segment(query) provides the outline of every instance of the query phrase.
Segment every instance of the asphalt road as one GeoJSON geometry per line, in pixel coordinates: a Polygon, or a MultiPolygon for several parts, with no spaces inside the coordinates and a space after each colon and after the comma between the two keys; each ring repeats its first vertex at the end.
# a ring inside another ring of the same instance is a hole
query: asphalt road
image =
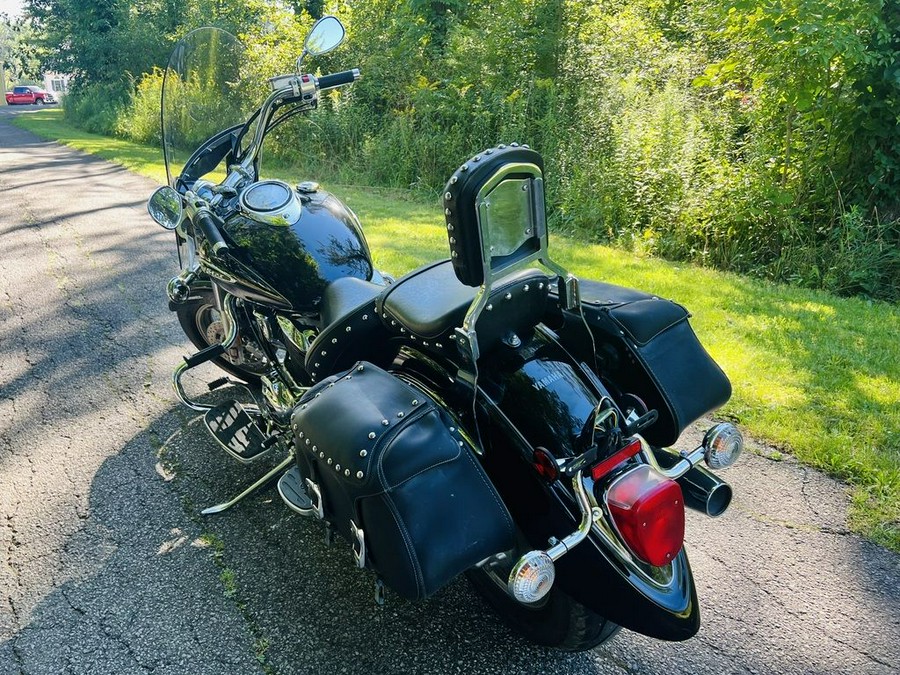
{"type": "Polygon", "coordinates": [[[169,383],[170,370],[189,348],[165,302],[164,284],[177,268],[170,236],[151,222],[143,206],[154,185],[111,164],[37,138],[3,121],[24,109],[0,110],[0,625],[0,673],[559,673],[895,673],[900,671],[900,558],[847,532],[847,496],[843,486],[786,458],[778,462],[761,446],[726,474],[737,494],[731,511],[717,520],[690,515],[687,540],[702,609],[703,627],[688,643],[661,643],[627,631],[593,653],[564,654],[531,646],[505,628],[462,580],[417,605],[390,595],[384,608],[373,604],[373,577],[354,568],[349,547],[339,542],[326,548],[321,525],[289,512],[271,489],[228,513],[202,520],[197,510],[235,492],[261,469],[242,467],[219,451],[193,416],[176,405],[169,383]]]}

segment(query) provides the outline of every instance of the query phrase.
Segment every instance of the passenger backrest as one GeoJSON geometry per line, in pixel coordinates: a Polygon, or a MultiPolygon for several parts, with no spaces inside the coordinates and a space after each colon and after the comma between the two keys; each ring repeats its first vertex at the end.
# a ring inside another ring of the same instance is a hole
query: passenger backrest
{"type": "Polygon", "coordinates": [[[456,330],[461,342],[467,344],[472,360],[477,361],[479,351],[474,326],[491,296],[491,290],[501,279],[515,271],[539,262],[558,276],[562,303],[571,309],[577,305],[577,284],[575,279],[549,258],[543,182],[543,161],[538,152],[514,143],[485,150],[460,166],[446,184],[443,200],[452,264],[457,277],[463,284],[480,288],[467,314],[462,328],[456,330]]]}

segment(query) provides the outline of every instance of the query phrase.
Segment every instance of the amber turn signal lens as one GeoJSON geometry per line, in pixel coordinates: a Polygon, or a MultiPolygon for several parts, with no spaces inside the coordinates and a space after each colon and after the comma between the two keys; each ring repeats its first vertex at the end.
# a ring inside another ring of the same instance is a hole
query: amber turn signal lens
{"type": "Polygon", "coordinates": [[[722,469],[731,466],[740,456],[743,446],[743,439],[741,433],[734,425],[727,423],[719,423],[708,430],[703,440],[704,454],[704,460],[711,469],[722,469]]]}
{"type": "Polygon", "coordinates": [[[509,593],[518,601],[527,604],[531,604],[539,601],[550,591],[555,579],[555,566],[553,561],[546,552],[536,550],[528,553],[520,559],[510,574],[508,582],[509,593]]]}

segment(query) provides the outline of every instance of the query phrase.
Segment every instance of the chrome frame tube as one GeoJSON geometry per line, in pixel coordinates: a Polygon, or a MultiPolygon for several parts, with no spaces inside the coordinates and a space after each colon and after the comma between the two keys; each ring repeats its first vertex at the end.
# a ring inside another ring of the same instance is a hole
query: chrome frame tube
{"type": "Polygon", "coordinates": [[[677,454],[665,449],[659,450],[681,459],[668,469],[661,467],[656,457],[655,453],[645,441],[641,438],[642,448],[641,455],[649,465],[665,477],[676,480],[684,475],[692,468],[697,465],[704,459],[706,450],[704,445],[699,446],[691,451],[683,451],[677,454]]]}
{"type": "MultiPolygon", "coordinates": [[[[581,515],[581,520],[577,529],[559,541],[554,542],[551,547],[543,552],[554,562],[570,551],[587,537],[591,530],[594,519],[600,516],[599,509],[592,509],[590,499],[584,486],[583,473],[579,470],[571,481],[581,515]]],[[[527,554],[518,559],[512,568],[515,572],[526,560],[527,554]]],[[[535,552],[530,550],[529,555],[535,552]]]]}

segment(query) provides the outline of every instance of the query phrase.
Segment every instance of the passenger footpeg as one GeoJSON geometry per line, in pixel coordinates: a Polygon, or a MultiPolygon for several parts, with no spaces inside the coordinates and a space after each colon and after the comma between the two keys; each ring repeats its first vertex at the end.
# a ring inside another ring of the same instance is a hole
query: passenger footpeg
{"type": "Polygon", "coordinates": [[[206,426],[214,438],[229,454],[242,463],[249,463],[263,456],[277,441],[277,437],[266,437],[240,403],[230,399],[208,410],[203,417],[206,426]]]}
{"type": "Polygon", "coordinates": [[[317,515],[317,510],[312,500],[308,495],[304,480],[298,467],[294,466],[283,475],[280,478],[277,485],[279,494],[287,506],[292,510],[303,515],[317,515]]]}

